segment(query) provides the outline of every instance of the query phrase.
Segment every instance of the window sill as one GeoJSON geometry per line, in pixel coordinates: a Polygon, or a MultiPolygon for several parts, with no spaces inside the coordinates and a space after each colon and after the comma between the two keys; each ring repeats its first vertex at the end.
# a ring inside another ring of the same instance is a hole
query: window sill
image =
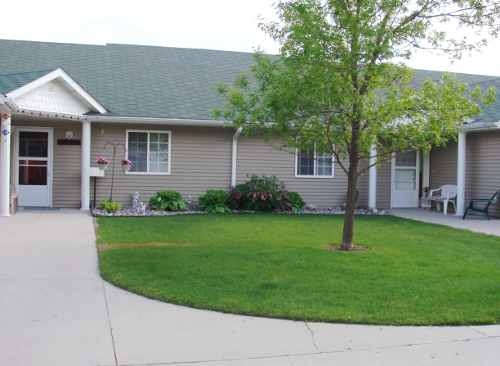
{"type": "Polygon", "coordinates": [[[172,174],[169,172],[165,173],[157,172],[125,172],[125,175],[136,176],[168,176],[172,174]]]}
{"type": "Polygon", "coordinates": [[[305,175],[295,175],[295,178],[306,179],[332,179],[336,177],[334,175],[328,176],[323,176],[305,175]]]}

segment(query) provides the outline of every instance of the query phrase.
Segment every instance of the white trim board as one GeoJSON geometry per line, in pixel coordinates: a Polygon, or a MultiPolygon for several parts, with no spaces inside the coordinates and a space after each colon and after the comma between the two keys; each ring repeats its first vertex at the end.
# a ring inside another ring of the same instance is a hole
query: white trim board
{"type": "Polygon", "coordinates": [[[38,88],[40,88],[56,80],[61,80],[63,84],[73,92],[91,109],[100,113],[106,113],[106,109],[67,74],[61,69],[59,68],[51,72],[6,94],[7,97],[15,101],[19,99],[38,88]]]}

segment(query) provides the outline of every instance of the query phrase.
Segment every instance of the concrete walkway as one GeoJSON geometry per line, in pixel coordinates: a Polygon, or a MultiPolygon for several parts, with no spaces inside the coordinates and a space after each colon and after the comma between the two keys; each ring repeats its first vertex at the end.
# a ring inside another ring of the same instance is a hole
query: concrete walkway
{"type": "Polygon", "coordinates": [[[92,218],[78,212],[24,212],[8,219],[0,218],[0,284],[2,291],[0,299],[0,365],[19,366],[35,365],[39,366],[120,365],[154,366],[169,365],[234,366],[291,365],[448,365],[498,365],[500,357],[500,326],[454,327],[386,327],[309,323],[248,317],[196,310],[154,301],[123,291],[103,282],[98,275],[92,218]]]}
{"type": "Polygon", "coordinates": [[[460,217],[451,214],[445,215],[441,212],[419,209],[392,209],[390,213],[396,216],[415,220],[425,222],[444,225],[456,228],[470,230],[476,232],[492,235],[500,236],[500,220],[496,219],[488,220],[485,218],[479,216],[475,217],[471,216],[464,220],[460,217]]]}

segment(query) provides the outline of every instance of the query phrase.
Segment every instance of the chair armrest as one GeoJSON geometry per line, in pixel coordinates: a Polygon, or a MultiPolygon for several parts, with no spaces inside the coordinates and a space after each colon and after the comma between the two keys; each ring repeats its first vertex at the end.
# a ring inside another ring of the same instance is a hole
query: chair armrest
{"type": "Polygon", "coordinates": [[[438,192],[442,190],[441,188],[437,188],[439,189],[434,189],[429,191],[429,197],[432,197],[434,193],[438,192]]]}
{"type": "Polygon", "coordinates": [[[440,196],[433,196],[435,197],[430,197],[430,199],[428,200],[433,201],[443,201],[447,199],[446,197],[440,196]]]}

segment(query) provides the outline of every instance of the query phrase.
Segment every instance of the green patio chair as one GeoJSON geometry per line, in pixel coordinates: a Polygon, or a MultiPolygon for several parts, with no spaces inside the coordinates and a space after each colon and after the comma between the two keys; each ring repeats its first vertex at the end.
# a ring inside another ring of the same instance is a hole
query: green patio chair
{"type": "Polygon", "coordinates": [[[471,200],[462,218],[465,219],[468,213],[472,212],[486,216],[488,220],[490,220],[489,209],[492,204],[498,203],[500,196],[500,190],[494,193],[489,199],[485,198],[481,199],[475,199],[471,200]]]}

